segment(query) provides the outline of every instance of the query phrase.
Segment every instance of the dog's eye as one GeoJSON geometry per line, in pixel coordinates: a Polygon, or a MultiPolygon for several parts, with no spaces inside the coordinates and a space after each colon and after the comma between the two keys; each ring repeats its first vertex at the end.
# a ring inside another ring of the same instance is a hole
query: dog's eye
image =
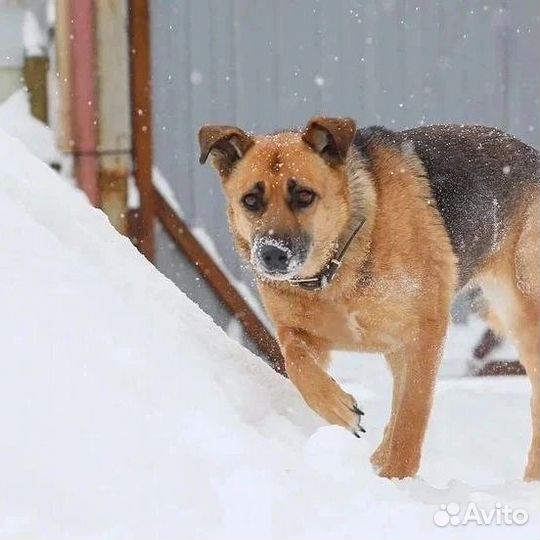
{"type": "Polygon", "coordinates": [[[262,207],[262,199],[260,194],[256,193],[247,193],[242,199],[242,204],[250,211],[259,211],[262,207]]]}
{"type": "Polygon", "coordinates": [[[291,201],[293,206],[297,208],[305,208],[311,205],[315,198],[315,193],[308,189],[303,188],[293,192],[291,201]]]}

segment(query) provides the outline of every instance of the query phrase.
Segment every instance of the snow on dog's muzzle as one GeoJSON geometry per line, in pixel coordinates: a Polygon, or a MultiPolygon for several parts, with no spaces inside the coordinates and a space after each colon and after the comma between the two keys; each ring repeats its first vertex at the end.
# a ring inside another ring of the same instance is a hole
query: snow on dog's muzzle
{"type": "Polygon", "coordinates": [[[272,279],[279,279],[283,280],[295,276],[306,259],[308,242],[303,237],[280,237],[272,235],[263,235],[256,238],[252,244],[251,257],[251,261],[253,265],[259,272],[272,279]]]}

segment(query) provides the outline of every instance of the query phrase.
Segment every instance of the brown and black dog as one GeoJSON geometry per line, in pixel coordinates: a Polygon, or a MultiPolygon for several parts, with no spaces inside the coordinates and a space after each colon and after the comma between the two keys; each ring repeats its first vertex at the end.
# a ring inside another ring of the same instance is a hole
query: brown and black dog
{"type": "Polygon", "coordinates": [[[231,126],[205,126],[200,130],[201,164],[210,156],[227,192],[230,225],[240,254],[254,266],[264,306],[275,324],[288,375],[310,407],[330,423],[341,425],[359,435],[362,415],[354,399],[326,373],[331,350],[368,351],[384,353],[394,379],[392,411],[382,442],[371,458],[382,476],[402,478],[416,474],[433,397],[434,386],[447,330],[451,305],[456,292],[466,285],[480,285],[490,305],[490,322],[515,341],[532,384],[533,437],[524,478],[539,480],[540,440],[539,364],[540,356],[540,288],[539,243],[540,185],[539,152],[498,129],[479,126],[440,125],[395,132],[378,127],[357,130],[353,119],[318,117],[311,119],[303,131],[286,131],[258,137],[231,126]]]}

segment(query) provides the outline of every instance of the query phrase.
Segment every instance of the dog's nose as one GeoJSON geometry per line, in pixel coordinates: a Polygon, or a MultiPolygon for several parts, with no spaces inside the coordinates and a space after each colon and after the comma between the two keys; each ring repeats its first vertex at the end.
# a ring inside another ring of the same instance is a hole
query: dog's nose
{"type": "Polygon", "coordinates": [[[269,271],[283,272],[287,270],[291,256],[290,250],[285,247],[281,247],[271,244],[265,244],[260,249],[260,258],[265,268],[269,271]]]}

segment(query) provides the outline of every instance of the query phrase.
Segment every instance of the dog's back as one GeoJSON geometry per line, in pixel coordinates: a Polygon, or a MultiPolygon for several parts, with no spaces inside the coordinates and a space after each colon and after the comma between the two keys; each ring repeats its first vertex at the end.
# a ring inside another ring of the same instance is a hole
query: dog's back
{"type": "Polygon", "coordinates": [[[539,153],[533,148],[498,129],[481,126],[433,125],[397,132],[380,127],[372,127],[359,130],[355,138],[355,145],[369,164],[370,156],[377,145],[389,145],[402,152],[414,152],[423,163],[435,202],[441,215],[459,261],[460,280],[463,285],[499,246],[515,216],[524,211],[531,197],[537,197],[540,184],[540,166],[539,153]]]}

